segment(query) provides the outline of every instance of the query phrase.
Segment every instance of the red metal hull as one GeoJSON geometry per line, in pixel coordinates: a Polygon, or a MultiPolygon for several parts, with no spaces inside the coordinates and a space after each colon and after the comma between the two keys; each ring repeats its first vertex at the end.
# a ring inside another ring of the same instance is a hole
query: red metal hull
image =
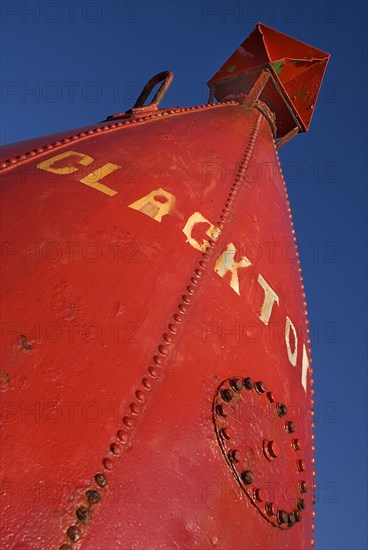
{"type": "Polygon", "coordinates": [[[308,548],[312,545],[313,448],[311,420],[311,381],[304,350],[309,351],[303,292],[288,201],[270,125],[261,112],[233,102],[190,109],[175,109],[79,133],[74,139],[36,152],[6,169],[3,182],[2,419],[2,499],[3,544],[8,548],[124,548],[308,548]],[[114,196],[80,181],[107,162],[119,166],[102,180],[114,196]],[[249,378],[264,385],[231,389],[227,380],[249,378]],[[52,164],[45,162],[69,150],[80,154],[61,157],[52,164]],[[279,509],[294,514],[295,522],[277,515],[279,509]],[[244,471],[252,470],[252,484],[244,483],[244,471]],[[277,404],[287,405],[287,414],[279,417],[277,404]],[[290,434],[288,421],[294,421],[295,432],[290,434]],[[138,200],[154,192],[150,198],[136,205],[138,200]],[[82,166],[87,155],[94,161],[82,166]],[[74,167],[70,174],[59,170],[74,167]]]}

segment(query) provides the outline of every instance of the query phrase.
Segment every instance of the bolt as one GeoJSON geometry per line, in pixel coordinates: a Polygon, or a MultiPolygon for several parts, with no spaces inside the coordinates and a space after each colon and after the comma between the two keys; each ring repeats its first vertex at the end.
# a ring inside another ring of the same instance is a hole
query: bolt
{"type": "Polygon", "coordinates": [[[76,541],[79,539],[80,535],[80,530],[77,526],[73,525],[74,526],[70,526],[67,531],[67,534],[72,541],[76,541]]]}
{"type": "Polygon", "coordinates": [[[274,396],[272,392],[267,392],[267,396],[270,402],[273,403],[275,401],[274,396]]]}
{"type": "Polygon", "coordinates": [[[102,488],[106,486],[107,484],[107,480],[105,476],[101,473],[97,473],[95,476],[95,480],[97,485],[102,488]]]}
{"type": "Polygon", "coordinates": [[[261,488],[257,488],[255,491],[255,497],[257,501],[262,502],[265,500],[265,494],[263,489],[261,488]]]}
{"type": "Polygon", "coordinates": [[[241,473],[241,478],[244,483],[248,485],[253,483],[253,475],[251,471],[250,470],[246,470],[241,473]]]}
{"type": "Polygon", "coordinates": [[[77,518],[82,522],[86,521],[91,519],[92,513],[90,509],[86,507],[82,506],[81,507],[77,509],[76,514],[77,518]]]}
{"type": "Polygon", "coordinates": [[[100,502],[101,498],[101,495],[95,490],[88,490],[86,493],[87,500],[92,504],[96,504],[100,502]]]}
{"type": "Polygon", "coordinates": [[[216,411],[217,415],[223,418],[225,418],[227,416],[225,412],[222,404],[218,404],[217,406],[216,404],[216,411]]]}
{"type": "Polygon", "coordinates": [[[291,527],[295,525],[296,521],[295,514],[292,512],[291,512],[288,517],[288,523],[289,527],[291,527]]]}
{"type": "Polygon", "coordinates": [[[228,457],[231,462],[239,462],[240,458],[240,454],[238,450],[234,449],[228,452],[228,457]]]}
{"type": "Polygon", "coordinates": [[[229,381],[230,385],[234,391],[240,392],[242,390],[243,386],[242,387],[242,382],[240,379],[234,378],[229,381]]]}
{"type": "Polygon", "coordinates": [[[269,461],[273,459],[278,457],[280,453],[280,448],[278,444],[275,441],[263,440],[263,450],[264,454],[269,461]]]}
{"type": "Polygon", "coordinates": [[[285,428],[288,433],[294,433],[295,431],[295,426],[293,422],[291,421],[287,421],[285,424],[285,428]]]}
{"type": "Polygon", "coordinates": [[[306,493],[308,490],[308,486],[306,482],[307,481],[301,481],[299,485],[300,489],[300,490],[302,493],[306,493]]]}
{"type": "Polygon", "coordinates": [[[231,433],[229,429],[230,428],[224,427],[222,429],[221,427],[220,434],[221,438],[228,440],[229,440],[231,436],[231,433]]]}
{"type": "Polygon", "coordinates": [[[297,506],[299,510],[303,510],[307,507],[306,506],[304,499],[298,499],[297,506]]]}
{"type": "Polygon", "coordinates": [[[228,402],[232,400],[233,396],[233,394],[231,390],[227,388],[225,388],[221,390],[220,395],[221,393],[221,398],[226,402],[228,402]]]}
{"type": "Polygon", "coordinates": [[[270,457],[276,458],[280,453],[280,449],[279,445],[275,442],[273,441],[269,441],[267,446],[269,453],[272,456],[270,457]]]}
{"type": "Polygon", "coordinates": [[[283,510],[279,510],[277,513],[277,520],[279,524],[284,524],[288,522],[288,516],[287,512],[283,510]]]}
{"type": "Polygon", "coordinates": [[[261,394],[265,392],[266,390],[266,388],[263,382],[262,381],[258,381],[255,383],[256,391],[261,394]]]}
{"type": "Polygon", "coordinates": [[[287,406],[284,404],[277,404],[276,409],[277,409],[277,413],[280,418],[286,415],[287,413],[287,406]]]}
{"type": "Polygon", "coordinates": [[[243,379],[243,385],[246,390],[252,390],[254,386],[253,380],[249,377],[243,379]]]}

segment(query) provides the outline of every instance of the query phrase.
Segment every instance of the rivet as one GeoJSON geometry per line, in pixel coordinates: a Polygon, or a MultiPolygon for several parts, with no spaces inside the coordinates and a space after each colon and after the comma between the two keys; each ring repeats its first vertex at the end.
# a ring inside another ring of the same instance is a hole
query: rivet
{"type": "Polygon", "coordinates": [[[300,511],[296,510],[298,511],[294,511],[294,515],[295,519],[296,522],[300,522],[302,518],[300,511]]]}
{"type": "Polygon", "coordinates": [[[149,368],[148,366],[148,371],[149,375],[153,378],[156,378],[157,376],[157,371],[155,367],[150,366],[149,368]]]}
{"type": "Polygon", "coordinates": [[[243,385],[246,390],[252,390],[254,386],[253,380],[249,377],[243,379],[243,385]]]}
{"type": "Polygon", "coordinates": [[[255,491],[255,497],[257,501],[262,502],[265,500],[265,493],[263,489],[261,488],[257,488],[255,491]]]}
{"type": "Polygon", "coordinates": [[[146,401],[145,400],[145,394],[140,390],[136,390],[135,395],[138,400],[142,402],[146,401]]]}
{"type": "Polygon", "coordinates": [[[222,404],[217,404],[216,407],[216,411],[217,415],[223,418],[225,418],[227,416],[225,412],[222,404]]]}
{"type": "Polygon", "coordinates": [[[131,418],[128,416],[124,416],[122,420],[125,426],[129,427],[130,429],[133,425],[133,422],[131,418]]]}
{"type": "Polygon", "coordinates": [[[279,510],[277,513],[277,520],[279,524],[284,524],[288,522],[288,516],[287,512],[283,510],[279,510]]]}
{"type": "Polygon", "coordinates": [[[261,394],[265,392],[266,390],[266,388],[263,382],[261,381],[257,381],[255,384],[255,388],[257,392],[257,393],[261,394]]]}
{"type": "Polygon", "coordinates": [[[184,295],[183,294],[182,299],[185,304],[190,304],[191,298],[190,300],[190,296],[186,295],[184,295]]]}
{"type": "Polygon", "coordinates": [[[158,348],[159,353],[164,356],[167,356],[168,352],[168,349],[166,345],[159,345],[158,348]]]}
{"type": "Polygon", "coordinates": [[[158,365],[160,368],[163,364],[163,359],[160,357],[156,355],[154,356],[153,357],[153,361],[157,367],[158,365]]]}
{"type": "Polygon", "coordinates": [[[60,550],[72,550],[72,547],[71,546],[67,544],[63,544],[59,549],[60,550]]]}
{"type": "Polygon", "coordinates": [[[189,294],[193,295],[194,291],[194,288],[191,286],[187,286],[187,288],[186,289],[189,294]]]}
{"type": "Polygon", "coordinates": [[[273,516],[275,515],[275,511],[274,506],[272,502],[267,502],[265,506],[265,509],[268,516],[273,516]]]}
{"type": "Polygon", "coordinates": [[[221,438],[228,440],[229,440],[231,436],[231,433],[229,429],[230,428],[224,427],[220,430],[219,434],[220,433],[221,438]]]}
{"type": "Polygon", "coordinates": [[[243,385],[241,379],[237,378],[232,378],[234,379],[230,379],[229,383],[231,387],[234,391],[239,392],[243,389],[243,385]]]}
{"type": "Polygon", "coordinates": [[[110,470],[112,469],[113,465],[113,464],[112,460],[108,458],[104,458],[102,462],[105,469],[110,470]]]}
{"type": "Polygon", "coordinates": [[[183,314],[185,314],[187,311],[187,307],[183,304],[179,304],[178,307],[179,311],[183,314]]]}
{"type": "Polygon", "coordinates": [[[117,435],[118,439],[124,443],[126,443],[128,439],[129,438],[128,433],[123,430],[119,430],[117,433],[117,435]]]}
{"type": "Polygon", "coordinates": [[[316,504],[316,497],[314,494],[312,498],[312,503],[313,505],[316,504]]]}
{"type": "Polygon", "coordinates": [[[304,461],[300,459],[298,460],[297,461],[297,468],[299,472],[301,472],[305,471],[306,467],[304,461]]]}
{"type": "Polygon", "coordinates": [[[278,416],[281,418],[287,414],[287,410],[288,410],[286,405],[278,403],[276,407],[278,416]]]}
{"type": "Polygon", "coordinates": [[[91,519],[92,515],[92,511],[89,508],[82,506],[77,509],[76,514],[77,518],[82,522],[84,522],[91,519]]]}
{"type": "Polygon", "coordinates": [[[233,396],[233,394],[231,390],[227,388],[225,388],[220,391],[221,398],[226,402],[228,402],[232,400],[233,396]]]}
{"type": "Polygon", "coordinates": [[[293,439],[292,441],[292,445],[295,451],[297,451],[301,449],[301,445],[299,439],[293,439]]]}
{"type": "Polygon", "coordinates": [[[168,327],[170,331],[174,334],[178,333],[177,332],[177,329],[175,325],[173,324],[169,324],[168,327]]]}
{"type": "Polygon", "coordinates": [[[197,277],[201,277],[202,273],[201,270],[197,269],[196,268],[194,272],[197,277]]]}
{"type": "Polygon", "coordinates": [[[119,455],[121,451],[121,447],[116,443],[111,443],[110,446],[110,451],[115,455],[119,455]]]}
{"type": "Polygon", "coordinates": [[[148,390],[151,389],[152,385],[149,379],[145,378],[142,379],[142,384],[144,388],[148,390]]]}
{"type": "Polygon", "coordinates": [[[198,263],[201,268],[205,268],[205,261],[204,263],[201,259],[198,263]]]}
{"type": "Polygon", "coordinates": [[[131,403],[129,406],[129,408],[132,414],[136,415],[139,414],[140,410],[139,405],[135,403],[131,403]]]}
{"type": "Polygon", "coordinates": [[[233,449],[228,452],[228,457],[231,463],[232,462],[239,462],[240,458],[240,454],[238,450],[234,449],[233,449]]]}
{"type": "Polygon", "coordinates": [[[301,481],[299,484],[299,486],[300,492],[305,493],[308,491],[308,486],[306,482],[307,481],[301,481]]]}
{"type": "Polygon", "coordinates": [[[107,484],[107,480],[105,476],[101,473],[97,473],[94,478],[97,485],[102,488],[106,486],[107,484]]]}
{"type": "Polygon", "coordinates": [[[67,534],[69,537],[73,542],[78,540],[80,537],[80,530],[77,526],[73,525],[69,527],[67,531],[67,534]]]}
{"type": "Polygon", "coordinates": [[[273,393],[269,391],[268,393],[267,391],[267,396],[268,400],[272,403],[275,401],[273,393]]]}
{"type": "Polygon", "coordinates": [[[101,500],[101,496],[98,491],[91,489],[86,492],[86,494],[87,500],[92,504],[96,504],[100,502],[101,500]]]}
{"type": "Polygon", "coordinates": [[[292,512],[288,514],[288,523],[289,527],[293,527],[295,525],[296,521],[295,515],[294,512],[292,512]]]}
{"type": "Polygon", "coordinates": [[[250,470],[246,470],[241,473],[241,478],[244,483],[248,485],[253,483],[253,475],[251,471],[250,470]]]}
{"type": "Polygon", "coordinates": [[[288,433],[294,433],[295,431],[295,426],[293,422],[294,421],[287,421],[285,424],[285,428],[288,433]]]}

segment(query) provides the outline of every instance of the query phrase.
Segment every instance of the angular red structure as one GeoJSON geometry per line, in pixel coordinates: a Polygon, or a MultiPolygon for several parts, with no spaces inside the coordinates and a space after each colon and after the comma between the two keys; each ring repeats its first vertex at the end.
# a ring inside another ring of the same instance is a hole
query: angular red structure
{"type": "Polygon", "coordinates": [[[256,65],[239,65],[236,53],[231,83],[224,68],[209,83],[219,102],[190,108],[158,109],[160,99],[173,78],[169,71],[152,79],[131,111],[114,115],[96,125],[2,148],[2,348],[1,395],[2,445],[1,515],[3,547],[19,549],[198,548],[280,549],[311,548],[313,541],[314,446],[312,430],[313,396],[305,299],[287,193],[278,160],[276,138],[290,137],[296,119],[295,133],[308,127],[311,114],[298,101],[290,112],[290,89],[312,73],[319,87],[327,56],[290,38],[274,41],[275,32],[259,24],[246,51],[260,50],[256,65]],[[143,105],[152,87],[163,82],[151,105],[143,105]],[[262,30],[268,53],[264,53],[259,35],[262,30]],[[277,76],[276,61],[283,64],[283,72],[277,76]],[[281,97],[272,100],[271,84],[281,97]],[[292,55],[299,63],[288,63],[292,55]]]}

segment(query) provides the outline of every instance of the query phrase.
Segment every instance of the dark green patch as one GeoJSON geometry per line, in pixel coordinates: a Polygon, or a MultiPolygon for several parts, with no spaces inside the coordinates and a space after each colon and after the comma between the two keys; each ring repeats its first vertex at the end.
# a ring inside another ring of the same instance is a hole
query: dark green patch
{"type": "Polygon", "coordinates": [[[232,73],[235,69],[237,67],[234,65],[228,68],[228,72],[232,73]]]}
{"type": "Polygon", "coordinates": [[[273,67],[277,75],[280,75],[282,73],[283,67],[284,66],[282,62],[283,61],[277,61],[273,63],[273,67]]]}

